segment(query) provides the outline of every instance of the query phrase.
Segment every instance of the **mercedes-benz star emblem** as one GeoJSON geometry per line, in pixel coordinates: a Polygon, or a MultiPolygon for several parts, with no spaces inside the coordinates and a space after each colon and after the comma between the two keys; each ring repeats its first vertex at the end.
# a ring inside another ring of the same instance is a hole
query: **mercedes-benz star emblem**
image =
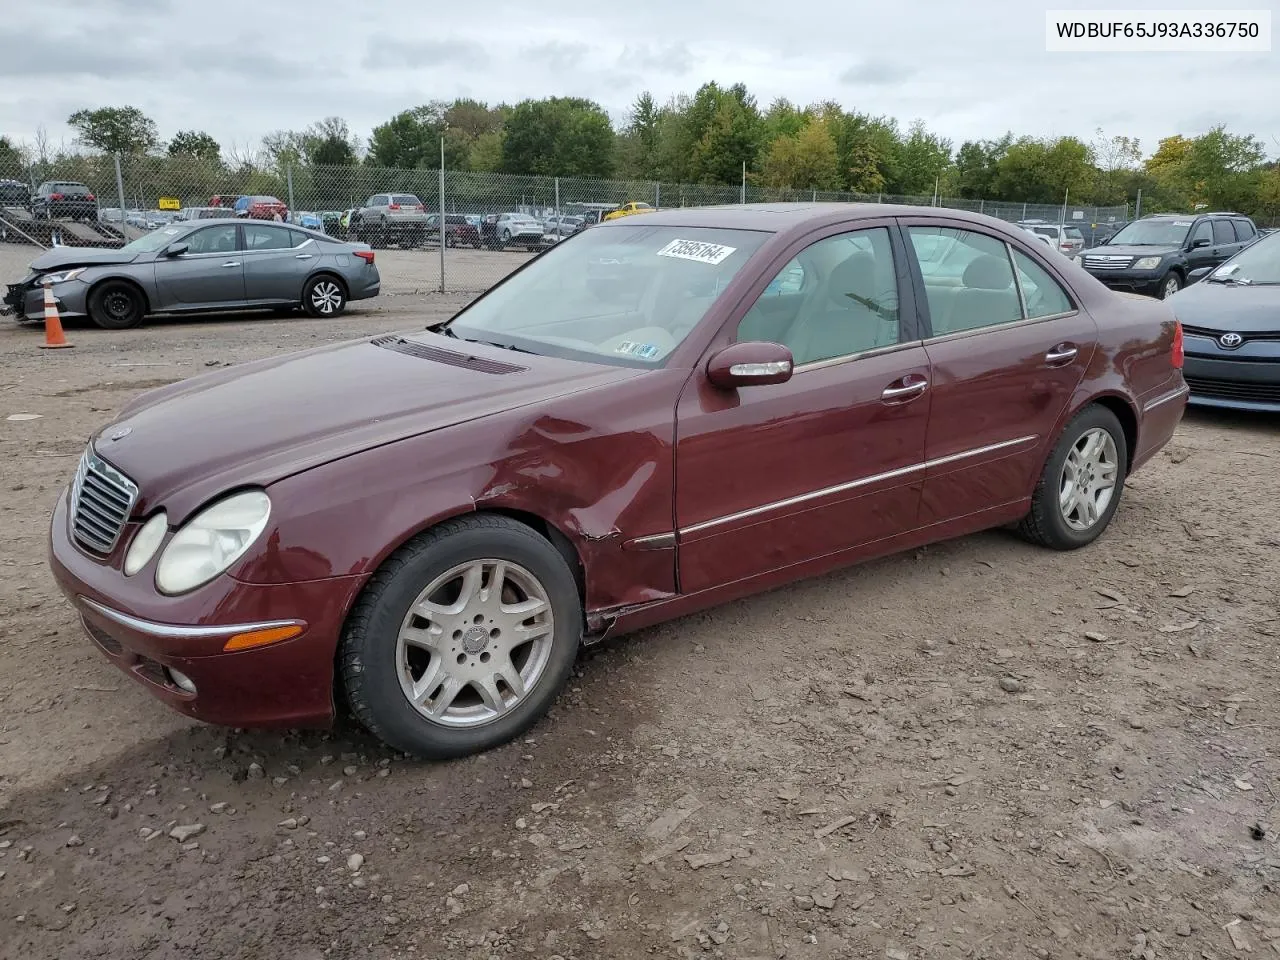
{"type": "Polygon", "coordinates": [[[1240,346],[1243,342],[1243,338],[1239,333],[1229,332],[1221,335],[1218,339],[1219,345],[1226,349],[1234,349],[1240,346]]]}
{"type": "Polygon", "coordinates": [[[109,438],[112,441],[117,441],[129,435],[132,431],[132,427],[121,427],[110,433],[109,438]]]}

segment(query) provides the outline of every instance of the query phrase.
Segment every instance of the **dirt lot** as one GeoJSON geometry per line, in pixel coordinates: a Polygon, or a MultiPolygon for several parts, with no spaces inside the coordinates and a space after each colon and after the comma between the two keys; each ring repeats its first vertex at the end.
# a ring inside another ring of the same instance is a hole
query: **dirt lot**
{"type": "Polygon", "coordinates": [[[169,712],[108,666],[84,638],[43,565],[46,517],[88,434],[136,391],[225,364],[334,339],[418,326],[459,301],[415,293],[408,275],[397,290],[337,321],[214,319],[113,334],[73,327],[74,351],[38,352],[39,331],[0,320],[0,678],[0,957],[31,958],[542,958],[722,957],[727,958],[1220,957],[1280,955],[1280,726],[1274,709],[1277,681],[1280,420],[1190,414],[1171,447],[1133,480],[1112,530],[1093,547],[1067,556],[1038,551],[998,532],[976,536],[822,578],[623,639],[588,657],[555,712],[524,741],[471,760],[434,766],[403,761],[359,733],[267,735],[198,727],[169,712]]]}

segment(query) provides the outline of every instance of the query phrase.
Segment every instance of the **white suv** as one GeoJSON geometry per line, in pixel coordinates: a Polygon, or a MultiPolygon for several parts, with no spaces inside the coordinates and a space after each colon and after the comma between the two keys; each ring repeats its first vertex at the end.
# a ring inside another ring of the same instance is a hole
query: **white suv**
{"type": "Polygon", "coordinates": [[[1086,245],[1082,231],[1077,227],[1060,224],[1055,224],[1040,220],[1024,220],[1015,224],[1020,228],[1044,238],[1048,245],[1065,255],[1072,256],[1082,251],[1086,245]]]}

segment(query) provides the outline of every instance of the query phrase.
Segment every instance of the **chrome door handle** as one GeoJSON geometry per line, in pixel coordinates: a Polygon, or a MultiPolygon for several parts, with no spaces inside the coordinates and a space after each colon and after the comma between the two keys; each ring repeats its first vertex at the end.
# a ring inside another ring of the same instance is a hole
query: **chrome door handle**
{"type": "Polygon", "coordinates": [[[295,256],[295,259],[304,260],[313,258],[314,255],[310,254],[300,254],[295,256]]]}
{"type": "Polygon", "coordinates": [[[241,263],[238,261],[230,261],[222,264],[221,266],[224,268],[232,268],[241,266],[241,263]]]}
{"type": "Polygon", "coordinates": [[[921,394],[927,389],[928,381],[923,380],[898,387],[886,387],[881,394],[882,400],[889,401],[909,399],[921,394]]]}
{"type": "Polygon", "coordinates": [[[1075,359],[1078,354],[1078,350],[1076,347],[1063,344],[1050,350],[1045,356],[1045,363],[1052,365],[1063,365],[1075,359]]]}

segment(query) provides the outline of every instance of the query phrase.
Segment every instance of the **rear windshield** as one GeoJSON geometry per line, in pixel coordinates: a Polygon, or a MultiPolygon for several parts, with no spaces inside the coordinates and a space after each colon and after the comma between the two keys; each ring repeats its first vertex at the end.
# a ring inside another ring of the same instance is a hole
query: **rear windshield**
{"type": "Polygon", "coordinates": [[[1083,234],[1079,228],[1070,227],[1065,229],[1065,234],[1069,239],[1076,240],[1084,240],[1083,234]]]}
{"type": "Polygon", "coordinates": [[[464,225],[467,224],[466,216],[461,215],[448,215],[446,219],[447,224],[460,224],[464,225]]]}
{"type": "Polygon", "coordinates": [[[52,192],[59,192],[65,194],[83,195],[90,193],[89,189],[84,184],[68,182],[58,182],[51,185],[52,192]]]}
{"type": "Polygon", "coordinates": [[[402,205],[420,205],[421,201],[414,195],[396,195],[391,198],[391,203],[402,205]]]}

